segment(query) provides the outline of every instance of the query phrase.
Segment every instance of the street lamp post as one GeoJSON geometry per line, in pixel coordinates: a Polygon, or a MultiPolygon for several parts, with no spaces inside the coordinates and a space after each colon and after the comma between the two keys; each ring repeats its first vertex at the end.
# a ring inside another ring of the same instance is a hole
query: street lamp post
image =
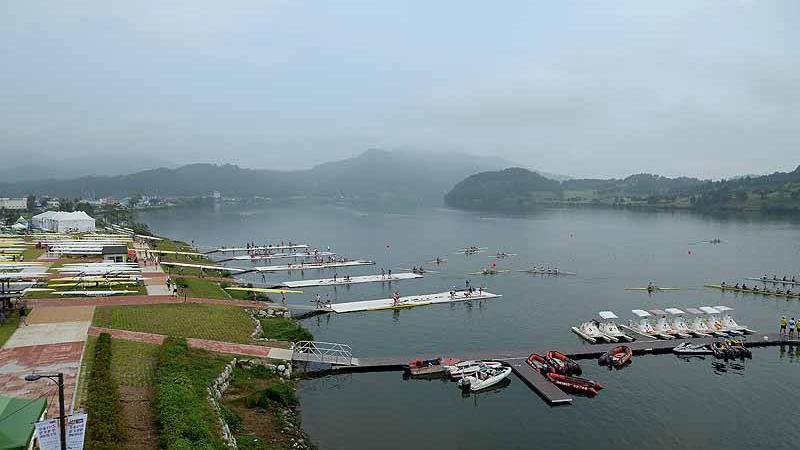
{"type": "Polygon", "coordinates": [[[61,450],[67,450],[66,439],[66,420],[64,398],[64,382],[63,373],[60,372],[56,374],[30,374],[25,376],[25,380],[29,382],[37,381],[42,378],[46,378],[57,384],[59,389],[59,413],[60,435],[60,442],[61,450]]]}

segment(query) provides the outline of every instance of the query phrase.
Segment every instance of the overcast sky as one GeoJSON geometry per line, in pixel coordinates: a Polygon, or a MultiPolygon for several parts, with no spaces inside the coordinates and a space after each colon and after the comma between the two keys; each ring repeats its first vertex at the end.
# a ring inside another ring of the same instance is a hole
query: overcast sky
{"type": "Polygon", "coordinates": [[[38,155],[66,157],[127,152],[158,160],[234,162],[250,167],[298,168],[353,155],[370,148],[454,151],[501,156],[529,167],[574,176],[608,177],[640,172],[711,177],[793,170],[800,162],[800,1],[781,1],[516,1],[494,2],[433,1],[97,1],[7,0],[0,3],[0,156],[7,161],[38,155]]]}

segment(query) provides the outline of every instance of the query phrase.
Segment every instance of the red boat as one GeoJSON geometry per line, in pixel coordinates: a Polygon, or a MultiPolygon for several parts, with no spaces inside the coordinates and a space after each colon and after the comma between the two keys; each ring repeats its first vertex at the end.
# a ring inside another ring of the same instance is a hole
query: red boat
{"type": "Polygon", "coordinates": [[[590,396],[596,396],[603,387],[601,384],[594,381],[582,378],[568,376],[556,373],[547,373],[545,376],[554,384],[560,388],[561,390],[585,395],[590,396]]]}
{"type": "Polygon", "coordinates": [[[553,367],[548,363],[545,357],[536,353],[532,353],[527,359],[527,363],[534,369],[543,374],[545,374],[553,371],[553,367]]]}
{"type": "Polygon", "coordinates": [[[631,348],[627,346],[616,346],[611,351],[604,353],[598,360],[599,365],[608,365],[611,367],[619,368],[629,363],[633,357],[631,348]]]}
{"type": "Polygon", "coordinates": [[[558,351],[548,351],[545,357],[545,359],[550,366],[553,367],[554,371],[560,374],[567,375],[580,375],[582,371],[578,363],[558,351]]]}
{"type": "Polygon", "coordinates": [[[409,371],[412,376],[425,375],[429,375],[443,373],[447,370],[445,366],[453,364],[458,361],[451,358],[444,359],[442,358],[434,358],[432,359],[419,359],[410,361],[408,365],[409,371]]]}

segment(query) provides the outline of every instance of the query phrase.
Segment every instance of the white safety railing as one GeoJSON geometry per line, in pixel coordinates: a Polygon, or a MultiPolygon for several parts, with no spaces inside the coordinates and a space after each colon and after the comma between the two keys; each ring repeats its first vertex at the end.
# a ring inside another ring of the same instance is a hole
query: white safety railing
{"type": "Polygon", "coordinates": [[[311,341],[298,341],[292,348],[292,359],[296,361],[302,361],[323,363],[339,365],[353,365],[352,350],[350,346],[345,344],[323,342],[311,341]]]}

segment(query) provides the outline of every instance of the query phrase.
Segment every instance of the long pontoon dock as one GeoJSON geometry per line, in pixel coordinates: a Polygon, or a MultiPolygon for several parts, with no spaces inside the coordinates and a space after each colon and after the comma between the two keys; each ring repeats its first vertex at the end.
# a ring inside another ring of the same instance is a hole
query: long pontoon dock
{"type": "Polygon", "coordinates": [[[240,273],[255,272],[273,272],[297,270],[304,270],[323,269],[339,267],[352,267],[368,265],[374,265],[375,261],[365,260],[353,260],[347,261],[321,263],[311,263],[307,264],[303,263],[290,264],[286,265],[260,266],[245,270],[240,273]]]}
{"type": "Polygon", "coordinates": [[[308,280],[286,281],[279,285],[291,288],[312,287],[333,286],[377,282],[389,282],[422,278],[422,275],[411,273],[397,273],[390,276],[377,274],[373,275],[358,276],[346,278],[341,276],[334,278],[308,280]]]}
{"type": "Polygon", "coordinates": [[[292,244],[290,245],[273,245],[265,246],[243,247],[224,247],[206,252],[206,254],[219,253],[253,252],[277,250],[307,249],[308,249],[310,245],[302,244],[292,244]]]}
{"type": "Polygon", "coordinates": [[[364,311],[374,311],[394,309],[401,309],[434,304],[447,303],[466,301],[491,299],[501,297],[501,295],[491,293],[484,291],[482,292],[474,291],[470,294],[466,291],[455,291],[453,295],[449,292],[401,297],[396,301],[392,298],[331,304],[329,307],[319,308],[323,311],[329,310],[338,313],[348,313],[364,311]]]}

